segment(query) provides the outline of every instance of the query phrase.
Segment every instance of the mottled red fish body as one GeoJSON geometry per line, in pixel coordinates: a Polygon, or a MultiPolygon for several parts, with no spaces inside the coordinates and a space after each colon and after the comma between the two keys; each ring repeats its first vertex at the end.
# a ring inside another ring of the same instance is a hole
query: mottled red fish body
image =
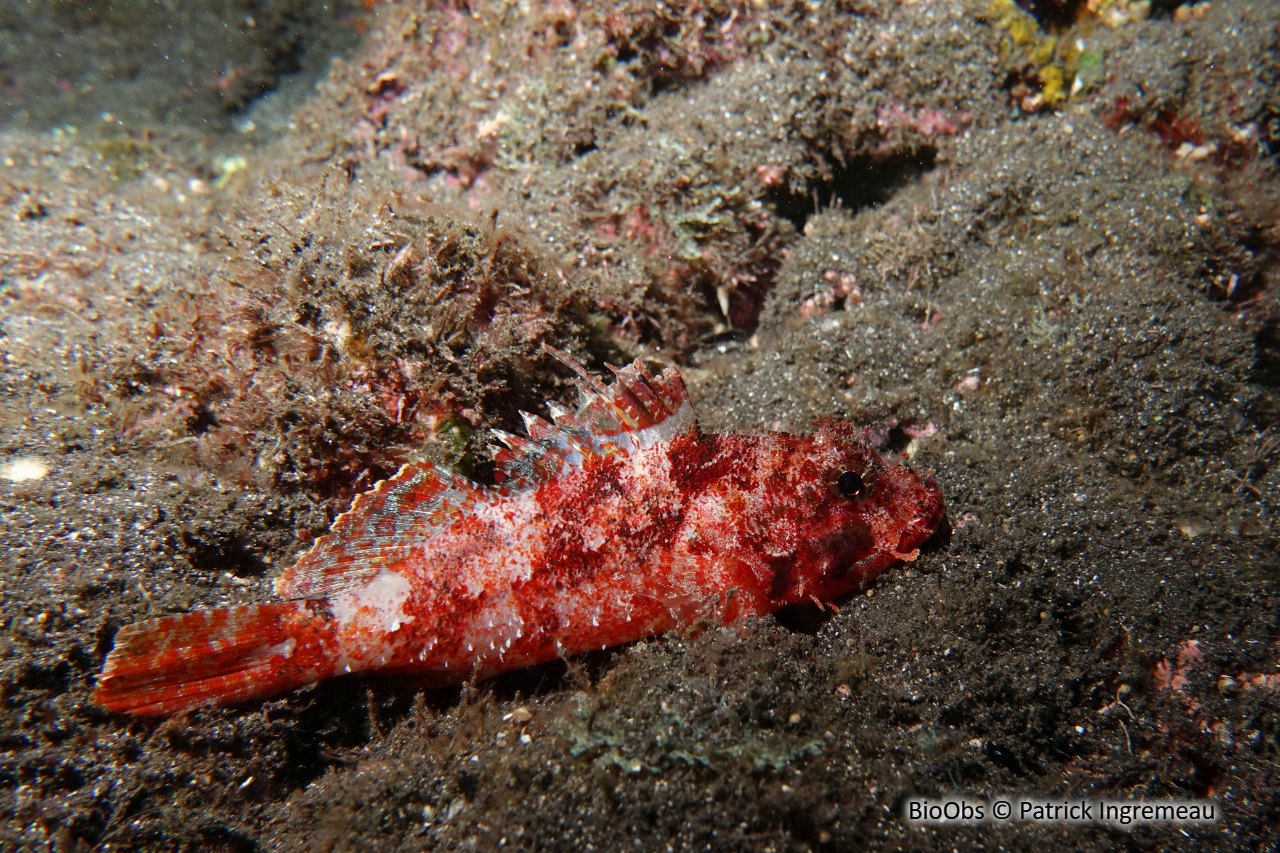
{"type": "Polygon", "coordinates": [[[570,361],[579,375],[584,401],[574,414],[553,406],[554,424],[527,416],[528,439],[499,433],[498,486],[486,489],[428,464],[409,465],[365,495],[276,583],[277,594],[293,603],[222,609],[207,623],[232,626],[184,637],[155,636],[173,628],[164,620],[129,627],[106,665],[96,699],[110,709],[143,714],[173,713],[196,705],[254,698],[338,673],[366,670],[414,670],[444,684],[483,677],[579,652],[617,645],[701,620],[731,622],[800,602],[838,600],[864,587],[895,562],[912,560],[946,515],[942,495],[933,480],[885,460],[848,425],[826,425],[813,435],[704,435],[698,428],[683,383],[674,369],[652,377],[639,363],[616,371],[615,384],[607,388],[570,361]],[[257,614],[270,607],[288,609],[291,628],[258,643],[234,626],[260,623],[257,614]],[[234,649],[196,672],[177,664],[200,656],[201,647],[234,649]],[[172,665],[158,668],[152,651],[161,647],[172,665]]]}

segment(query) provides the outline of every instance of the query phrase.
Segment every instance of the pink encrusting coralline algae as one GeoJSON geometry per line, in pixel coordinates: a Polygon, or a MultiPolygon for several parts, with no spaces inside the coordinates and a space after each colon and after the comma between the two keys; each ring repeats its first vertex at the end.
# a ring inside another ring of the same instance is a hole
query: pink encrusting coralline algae
{"type": "Polygon", "coordinates": [[[95,694],[98,705],[135,715],[160,715],[263,697],[343,673],[373,670],[415,672],[443,685],[481,678],[584,651],[621,644],[707,618],[729,623],[802,601],[830,602],[859,589],[897,561],[911,561],[945,518],[944,500],[933,480],[885,460],[848,424],[823,424],[813,436],[703,434],[697,424],[683,381],[671,367],[655,378],[639,363],[614,371],[616,382],[607,388],[565,355],[553,351],[576,372],[584,400],[575,413],[550,404],[554,424],[526,414],[527,438],[498,432],[497,484],[486,488],[429,463],[411,463],[364,495],[274,584],[281,601],[164,616],[127,626],[118,633],[95,694]]]}

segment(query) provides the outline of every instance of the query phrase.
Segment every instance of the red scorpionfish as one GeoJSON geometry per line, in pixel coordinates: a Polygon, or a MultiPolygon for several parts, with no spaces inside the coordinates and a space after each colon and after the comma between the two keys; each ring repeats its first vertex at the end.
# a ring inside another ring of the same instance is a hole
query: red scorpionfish
{"type": "Polygon", "coordinates": [[[805,601],[828,602],[859,590],[897,561],[911,561],[945,518],[943,497],[933,480],[886,461],[848,425],[826,424],[814,436],[707,434],[700,432],[683,381],[673,368],[654,378],[640,363],[614,370],[616,382],[608,388],[567,357],[552,351],[575,370],[584,400],[574,414],[550,404],[555,424],[526,414],[527,439],[499,432],[496,485],[488,489],[426,462],[410,463],[357,500],[275,584],[278,602],[219,608],[145,620],[119,630],[94,698],[105,709],[139,715],[161,715],[260,698],[343,673],[372,670],[413,672],[439,684],[458,683],[626,642],[709,618],[728,623],[805,601]]]}

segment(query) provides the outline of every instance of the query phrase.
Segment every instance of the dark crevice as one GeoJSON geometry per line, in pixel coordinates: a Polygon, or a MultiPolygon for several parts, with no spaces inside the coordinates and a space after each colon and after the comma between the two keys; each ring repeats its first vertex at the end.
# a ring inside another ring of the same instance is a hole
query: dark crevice
{"type": "Polygon", "coordinates": [[[798,190],[782,185],[766,193],[765,199],[781,217],[790,221],[801,233],[810,217],[834,204],[853,212],[885,202],[904,186],[917,180],[933,168],[937,152],[932,146],[907,151],[895,152],[887,156],[864,154],[847,159],[844,165],[832,167],[828,179],[798,190]]]}
{"type": "Polygon", "coordinates": [[[21,672],[15,679],[15,686],[27,690],[36,690],[62,693],[68,690],[72,673],[70,665],[65,661],[59,661],[49,667],[33,661],[27,663],[21,672]]]}
{"type": "Polygon", "coordinates": [[[1061,31],[1071,26],[1077,18],[1081,9],[1085,4],[1084,0],[1017,0],[1017,5],[1031,15],[1045,31],[1061,31]]]}
{"type": "Polygon", "coordinates": [[[883,433],[879,440],[872,442],[881,452],[891,456],[904,452],[916,436],[920,435],[924,427],[916,421],[908,419],[891,427],[883,433]]]}
{"type": "Polygon", "coordinates": [[[1203,2],[1209,2],[1209,0],[1154,0],[1151,6],[1150,13],[1150,19],[1167,19],[1172,17],[1176,9],[1184,5],[1189,7],[1199,5],[1203,2]]]}
{"type": "Polygon", "coordinates": [[[219,825],[212,825],[196,830],[201,843],[198,849],[218,851],[227,851],[227,853],[252,853],[261,849],[257,842],[247,833],[230,827],[219,825]]]}
{"type": "Polygon", "coordinates": [[[215,535],[208,537],[190,532],[183,532],[184,543],[189,551],[191,564],[200,571],[215,574],[229,572],[241,578],[262,576],[266,570],[267,566],[243,538],[233,535],[223,539],[215,535]]]}
{"type": "Polygon", "coordinates": [[[208,406],[202,403],[196,406],[186,420],[186,425],[190,435],[202,435],[219,425],[217,417],[208,406]]]}
{"type": "MultiPolygon", "coordinates": [[[[1060,34],[1071,27],[1078,21],[1096,16],[1098,12],[1089,10],[1087,0],[1016,0],[1017,5],[1033,17],[1044,31],[1060,34]]],[[[1198,0],[1154,0],[1150,9],[1150,17],[1155,18],[1170,18],[1176,8],[1185,5],[1197,5],[1198,0]]]]}
{"type": "Polygon", "coordinates": [[[1255,336],[1254,341],[1255,349],[1251,377],[1255,383],[1271,389],[1280,388],[1280,323],[1273,322],[1263,326],[1255,336]]]}
{"type": "Polygon", "coordinates": [[[282,763],[280,781],[286,789],[297,790],[306,787],[332,766],[344,764],[344,752],[366,745],[375,735],[370,729],[372,701],[368,688],[360,686],[358,679],[348,677],[336,679],[307,688],[287,701],[280,703],[284,710],[268,712],[292,719],[287,727],[284,745],[288,760],[282,763]]]}
{"type": "Polygon", "coordinates": [[[1280,108],[1271,105],[1263,112],[1260,124],[1261,131],[1259,135],[1260,148],[1265,158],[1270,159],[1273,164],[1280,167],[1280,108]]]}
{"type": "Polygon", "coordinates": [[[774,617],[781,626],[792,632],[811,636],[815,636],[836,612],[832,609],[824,608],[810,602],[805,602],[785,607],[775,612],[774,617]]]}

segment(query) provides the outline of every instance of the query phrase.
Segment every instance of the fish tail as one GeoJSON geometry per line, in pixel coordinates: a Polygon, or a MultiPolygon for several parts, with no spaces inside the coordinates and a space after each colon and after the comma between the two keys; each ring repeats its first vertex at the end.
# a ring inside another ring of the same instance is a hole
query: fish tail
{"type": "Polygon", "coordinates": [[[286,602],[221,608],[166,616],[131,624],[119,630],[93,697],[96,703],[107,710],[141,716],[167,716],[210,704],[230,704],[259,698],[320,680],[335,672],[337,657],[335,624],[322,603],[311,601],[286,602]]]}

